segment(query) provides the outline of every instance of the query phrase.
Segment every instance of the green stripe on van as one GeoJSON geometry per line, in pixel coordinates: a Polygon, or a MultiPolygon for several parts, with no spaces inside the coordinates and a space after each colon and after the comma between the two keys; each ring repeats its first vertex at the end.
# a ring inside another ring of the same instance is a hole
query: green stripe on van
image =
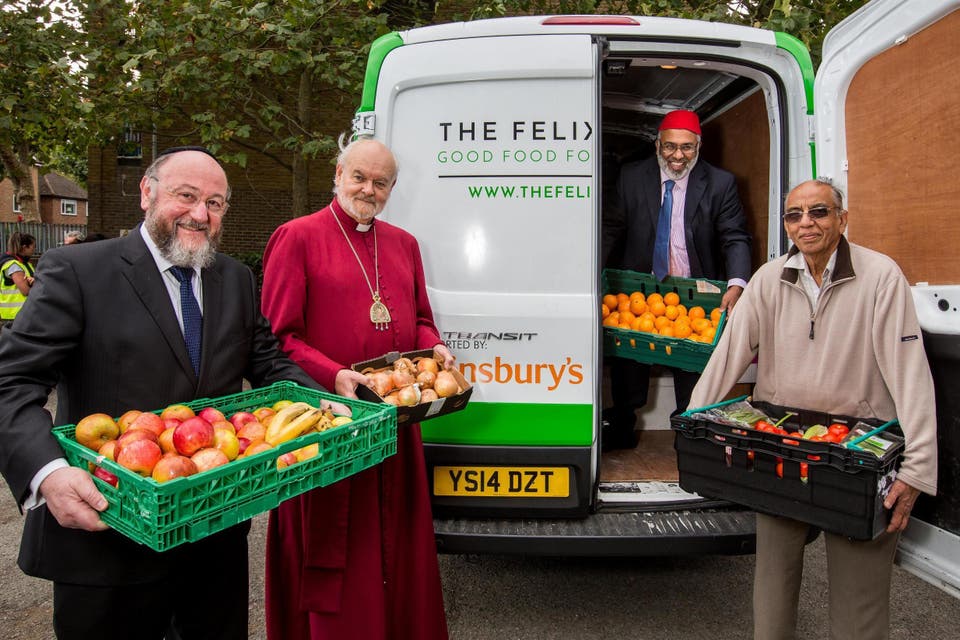
{"type": "MultiPolygon", "coordinates": [[[[788,33],[780,32],[775,32],[775,38],[778,48],[785,50],[792,55],[798,64],[802,77],[807,107],[807,115],[811,117],[814,112],[814,85],[815,73],[809,51],[803,42],[788,33]]],[[[812,171],[812,177],[817,178],[816,147],[812,140],[809,144],[811,153],[812,171]]]]}
{"type": "Polygon", "coordinates": [[[358,112],[374,111],[377,86],[381,67],[385,58],[390,51],[403,45],[402,37],[396,32],[391,32],[376,39],[371,45],[365,75],[360,107],[358,112]]]}
{"type": "Polygon", "coordinates": [[[424,441],[448,444],[500,445],[590,446],[592,440],[593,405],[588,404],[539,404],[517,403],[489,403],[471,402],[461,411],[430,419],[420,424],[424,441]]]}

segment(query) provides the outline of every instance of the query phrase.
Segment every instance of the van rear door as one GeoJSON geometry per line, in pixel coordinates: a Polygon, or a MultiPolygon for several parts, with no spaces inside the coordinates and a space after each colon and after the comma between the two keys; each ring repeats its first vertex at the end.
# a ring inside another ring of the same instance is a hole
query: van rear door
{"type": "Polygon", "coordinates": [[[952,157],[960,142],[960,76],[954,68],[960,56],[960,3],[956,0],[874,0],[843,21],[825,39],[823,60],[815,82],[818,174],[832,179],[848,194],[849,240],[887,254],[898,263],[912,285],[936,386],[939,434],[939,497],[921,496],[901,540],[898,559],[903,567],[960,597],[960,479],[956,472],[960,459],[957,395],[960,321],[960,229],[954,212],[960,199],[960,169],[952,157]]]}
{"type": "Polygon", "coordinates": [[[596,303],[597,261],[597,81],[597,46],[588,34],[523,36],[500,32],[484,37],[464,37],[457,25],[429,28],[430,40],[418,40],[416,31],[384,41],[375,98],[366,94],[361,111],[376,104],[376,111],[357,118],[376,116],[376,135],[396,152],[401,177],[383,216],[420,238],[435,317],[466,378],[477,385],[467,409],[422,423],[436,511],[469,503],[470,512],[579,515],[587,512],[591,499],[596,413],[599,309],[596,303]]]}

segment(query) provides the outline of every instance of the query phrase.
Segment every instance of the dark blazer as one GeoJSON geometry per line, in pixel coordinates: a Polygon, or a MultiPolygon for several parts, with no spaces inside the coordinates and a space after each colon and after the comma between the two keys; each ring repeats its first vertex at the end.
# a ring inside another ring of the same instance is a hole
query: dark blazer
{"type": "MultiPolygon", "coordinates": [[[[203,337],[199,379],[195,376],[167,289],[138,228],[126,237],[53,249],[44,254],[38,266],[36,284],[15,323],[0,336],[0,470],[19,504],[29,495],[29,483],[41,467],[64,454],[51,433],[51,418],[44,408],[49,390],[56,386],[58,394],[56,424],[71,424],[96,411],[118,416],[130,409],[154,410],[179,402],[240,392],[244,377],[255,387],[286,379],[315,388],[317,384],[283,355],[266,319],[260,314],[255,280],[249,268],[219,253],[212,267],[203,270],[203,337]]],[[[123,584],[155,579],[192,551],[189,543],[161,555],[112,531],[92,533],[60,527],[44,506],[28,511],[18,562],[26,574],[76,584],[123,584]]],[[[228,530],[224,535],[245,535],[249,524],[228,530]]]]}
{"type": "MultiPolygon", "coordinates": [[[[688,184],[684,214],[686,243],[692,276],[726,281],[733,277],[748,280],[751,273],[750,236],[733,174],[708,164],[701,157],[691,172],[688,184]]],[[[608,196],[612,201],[604,205],[602,265],[647,273],[651,271],[661,197],[660,169],[655,157],[628,163],[621,168],[617,189],[608,196]]]]}

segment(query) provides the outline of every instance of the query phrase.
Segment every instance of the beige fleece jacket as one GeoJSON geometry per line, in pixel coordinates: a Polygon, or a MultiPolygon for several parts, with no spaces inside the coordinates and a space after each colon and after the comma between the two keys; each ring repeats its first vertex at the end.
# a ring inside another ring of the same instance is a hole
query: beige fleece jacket
{"type": "Polygon", "coordinates": [[[753,276],[728,319],[727,326],[692,395],[689,407],[695,408],[718,402],[725,396],[757,355],[758,367],[754,398],[776,404],[856,417],[889,420],[898,417],[905,437],[905,451],[898,478],[926,494],[935,495],[937,486],[937,432],[934,387],[909,286],[897,264],[885,255],[851,243],[841,236],[834,273],[822,289],[815,314],[799,281],[799,271],[784,266],[790,254],[763,265],[753,276]]]}

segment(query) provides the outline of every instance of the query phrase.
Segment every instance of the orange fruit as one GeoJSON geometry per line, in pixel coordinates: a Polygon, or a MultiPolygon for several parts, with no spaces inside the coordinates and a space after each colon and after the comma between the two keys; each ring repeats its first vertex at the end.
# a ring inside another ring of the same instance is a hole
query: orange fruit
{"type": "Polygon", "coordinates": [[[667,337],[674,337],[674,330],[672,326],[665,326],[659,330],[659,335],[667,337]]]}
{"type": "Polygon", "coordinates": [[[719,308],[715,308],[711,310],[710,315],[710,319],[714,321],[715,322],[719,322],[719,320],[721,316],[721,312],[719,308]]]}
{"type": "Polygon", "coordinates": [[[610,309],[609,308],[606,304],[602,304],[601,307],[601,312],[602,318],[606,318],[610,313],[610,309]]]}
{"type": "Polygon", "coordinates": [[[649,309],[655,316],[663,316],[666,311],[666,307],[662,301],[656,301],[652,303],[648,303],[649,309]]]}
{"type": "Polygon", "coordinates": [[[692,335],[692,331],[690,325],[686,323],[679,323],[679,322],[674,325],[674,333],[675,337],[680,338],[686,339],[692,335]]]}
{"type": "Polygon", "coordinates": [[[630,329],[636,331],[641,331],[640,326],[643,321],[643,319],[639,317],[637,317],[629,324],[631,324],[630,329]]]}
{"type": "Polygon", "coordinates": [[[651,293],[646,297],[646,301],[649,307],[650,306],[657,302],[663,302],[663,298],[661,294],[657,293],[651,293]]]}
{"type": "Polygon", "coordinates": [[[680,304],[676,305],[676,306],[678,310],[681,317],[685,316],[688,314],[687,309],[684,305],[680,304]]]}
{"type": "Polygon", "coordinates": [[[638,330],[643,332],[654,333],[655,329],[654,321],[646,317],[642,317],[638,319],[638,330]]]}
{"type": "Polygon", "coordinates": [[[624,299],[618,299],[617,310],[621,312],[629,310],[630,306],[629,297],[624,299]]]}
{"type": "Polygon", "coordinates": [[[689,309],[688,315],[689,315],[691,319],[704,318],[706,317],[705,310],[700,306],[694,306],[689,309]]]}
{"type": "Polygon", "coordinates": [[[632,328],[631,323],[627,322],[622,322],[619,324],[619,328],[629,330],[632,328]]]}
{"type": "Polygon", "coordinates": [[[630,324],[637,318],[633,313],[628,310],[624,310],[619,312],[619,322],[621,325],[625,323],[630,324]]]}
{"type": "Polygon", "coordinates": [[[619,312],[612,312],[604,318],[602,324],[605,326],[619,326],[619,312]]]}
{"type": "Polygon", "coordinates": [[[679,305],[680,301],[679,295],[675,292],[669,292],[663,296],[663,300],[666,305],[679,305]]]}
{"type": "Polygon", "coordinates": [[[672,321],[665,316],[659,316],[655,318],[654,324],[655,328],[659,330],[664,327],[672,325],[672,321]]]}
{"type": "Polygon", "coordinates": [[[616,309],[618,305],[618,301],[616,296],[612,294],[605,294],[602,299],[602,304],[606,305],[610,310],[616,309]]]}
{"type": "Polygon", "coordinates": [[[694,332],[698,334],[702,335],[704,331],[710,327],[710,321],[703,318],[699,318],[691,321],[691,327],[694,332]]]}
{"type": "Polygon", "coordinates": [[[636,292],[630,296],[630,311],[635,315],[639,316],[647,310],[647,305],[642,293],[636,292]]]}
{"type": "Polygon", "coordinates": [[[711,327],[702,332],[701,337],[703,341],[708,343],[712,343],[715,337],[716,333],[716,328],[711,327]]]}
{"type": "Polygon", "coordinates": [[[679,317],[679,312],[678,307],[672,304],[668,304],[665,308],[665,312],[664,315],[671,320],[675,320],[679,317]]]}

